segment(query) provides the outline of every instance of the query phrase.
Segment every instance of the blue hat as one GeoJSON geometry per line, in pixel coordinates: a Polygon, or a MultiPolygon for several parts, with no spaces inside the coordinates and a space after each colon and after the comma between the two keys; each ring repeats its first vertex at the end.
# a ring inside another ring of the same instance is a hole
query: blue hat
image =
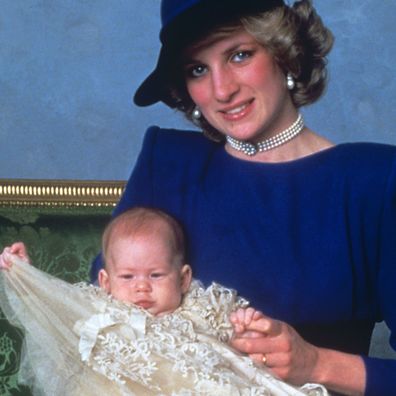
{"type": "Polygon", "coordinates": [[[171,97],[166,82],[169,77],[168,72],[172,66],[172,62],[184,46],[192,42],[210,29],[223,23],[228,22],[249,14],[265,11],[284,4],[284,0],[161,0],[161,23],[160,38],[162,45],[155,69],[143,82],[134,94],[134,103],[139,106],[148,106],[157,102],[162,101],[171,107],[176,107],[175,99],[171,97]]]}

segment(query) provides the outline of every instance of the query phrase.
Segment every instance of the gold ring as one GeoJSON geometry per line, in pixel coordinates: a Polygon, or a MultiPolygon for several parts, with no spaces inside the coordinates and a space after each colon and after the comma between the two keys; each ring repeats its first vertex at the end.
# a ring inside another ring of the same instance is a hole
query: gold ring
{"type": "Polygon", "coordinates": [[[263,354],[262,361],[262,362],[265,366],[267,362],[267,358],[266,354],[263,354]]]}

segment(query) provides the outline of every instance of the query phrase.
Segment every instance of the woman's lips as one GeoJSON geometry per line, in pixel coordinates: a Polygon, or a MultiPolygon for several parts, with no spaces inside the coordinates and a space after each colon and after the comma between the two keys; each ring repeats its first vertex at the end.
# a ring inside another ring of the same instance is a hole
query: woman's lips
{"type": "Polygon", "coordinates": [[[221,113],[223,118],[228,121],[237,121],[243,118],[249,114],[252,110],[253,108],[253,104],[254,100],[252,99],[250,100],[245,102],[225,109],[220,110],[220,114],[221,113]]]}

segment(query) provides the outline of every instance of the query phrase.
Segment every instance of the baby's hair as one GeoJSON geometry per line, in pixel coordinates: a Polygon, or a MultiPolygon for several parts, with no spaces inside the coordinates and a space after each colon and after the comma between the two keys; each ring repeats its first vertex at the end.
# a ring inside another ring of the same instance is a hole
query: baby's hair
{"type": "Polygon", "coordinates": [[[113,218],[105,228],[102,239],[102,253],[106,266],[109,247],[114,237],[129,237],[132,239],[136,236],[143,234],[166,233],[170,246],[181,265],[186,262],[185,239],[184,233],[182,227],[174,218],[162,211],[157,209],[141,207],[134,207],[113,218]]]}

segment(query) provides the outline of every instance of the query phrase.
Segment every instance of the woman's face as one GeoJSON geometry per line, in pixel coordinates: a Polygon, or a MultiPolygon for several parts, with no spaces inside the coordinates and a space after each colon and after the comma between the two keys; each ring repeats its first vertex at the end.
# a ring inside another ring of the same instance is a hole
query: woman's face
{"type": "Polygon", "coordinates": [[[219,131],[240,140],[260,141],[286,128],[295,121],[296,111],[286,86],[286,78],[268,51],[242,28],[229,32],[219,32],[205,40],[187,49],[184,54],[183,63],[187,89],[190,96],[208,122],[219,131]]]}

